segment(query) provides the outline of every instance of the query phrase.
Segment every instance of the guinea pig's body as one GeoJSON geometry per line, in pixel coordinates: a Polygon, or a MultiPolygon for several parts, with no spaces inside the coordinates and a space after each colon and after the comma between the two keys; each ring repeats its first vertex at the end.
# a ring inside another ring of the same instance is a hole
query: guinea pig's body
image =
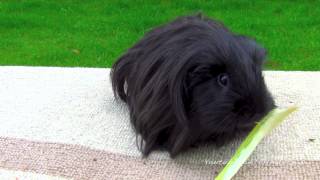
{"type": "Polygon", "coordinates": [[[234,34],[220,23],[198,15],[179,18],[168,24],[158,27],[146,34],[144,38],[127,51],[113,66],[111,74],[112,83],[115,96],[126,102],[129,108],[131,121],[136,133],[142,138],[140,147],[144,155],[148,155],[153,150],[159,148],[165,149],[173,156],[200,142],[212,142],[219,145],[227,142],[240,132],[249,131],[258,120],[274,107],[274,102],[266,87],[262,74],[262,67],[266,51],[254,41],[244,36],[234,34]]]}

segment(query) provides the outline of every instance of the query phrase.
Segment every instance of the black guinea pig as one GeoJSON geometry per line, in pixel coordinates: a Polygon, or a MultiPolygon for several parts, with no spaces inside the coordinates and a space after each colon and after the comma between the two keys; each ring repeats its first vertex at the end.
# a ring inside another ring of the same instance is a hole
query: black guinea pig
{"type": "Polygon", "coordinates": [[[111,77],[113,89],[116,98],[119,98],[127,104],[130,112],[131,123],[138,137],[142,137],[138,147],[146,157],[154,149],[163,149],[169,152],[172,157],[192,146],[205,142],[211,142],[217,145],[224,144],[242,132],[248,132],[266,114],[275,107],[273,98],[266,87],[262,73],[262,69],[267,51],[252,39],[245,36],[232,33],[222,24],[201,15],[181,17],[169,23],[151,30],[138,42],[117,60],[111,71],[111,77]]]}

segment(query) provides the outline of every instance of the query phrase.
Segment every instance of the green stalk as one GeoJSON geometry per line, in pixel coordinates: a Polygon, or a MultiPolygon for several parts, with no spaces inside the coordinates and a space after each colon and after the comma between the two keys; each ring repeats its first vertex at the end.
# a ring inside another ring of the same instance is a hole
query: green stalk
{"type": "Polygon", "coordinates": [[[272,129],[276,128],[290,113],[294,112],[294,111],[298,108],[293,106],[285,109],[281,109],[277,108],[268,113],[253,129],[239,147],[233,156],[223,169],[218,175],[215,179],[216,180],[228,180],[232,178],[238,171],[244,163],[249,157],[252,153],[256,147],[264,137],[270,133],[272,129]]]}

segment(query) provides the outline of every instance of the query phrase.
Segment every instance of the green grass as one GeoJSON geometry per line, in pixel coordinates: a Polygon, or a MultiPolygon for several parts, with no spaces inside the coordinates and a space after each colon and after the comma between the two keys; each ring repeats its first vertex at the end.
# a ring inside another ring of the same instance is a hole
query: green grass
{"type": "Polygon", "coordinates": [[[254,37],[268,49],[269,57],[268,69],[287,70],[320,70],[320,1],[243,1],[239,0],[229,1],[208,1],[178,0],[174,1],[166,0],[157,2],[152,0],[148,1],[84,0],[0,0],[0,65],[61,66],[102,67],[110,67],[117,58],[128,48],[141,38],[146,31],[152,27],[162,24],[180,15],[185,15],[201,11],[206,15],[222,21],[234,32],[241,33],[254,37]]]}

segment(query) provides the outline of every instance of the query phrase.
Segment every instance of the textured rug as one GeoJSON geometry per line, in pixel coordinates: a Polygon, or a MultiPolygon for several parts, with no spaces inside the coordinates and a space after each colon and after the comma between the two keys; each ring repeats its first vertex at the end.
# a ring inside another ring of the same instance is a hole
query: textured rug
{"type": "MultiPolygon", "coordinates": [[[[213,179],[232,155],[240,143],[241,138],[219,149],[209,146],[192,149],[172,160],[165,152],[154,152],[148,159],[143,159],[136,147],[134,135],[129,123],[127,110],[125,106],[114,101],[109,79],[109,69],[81,68],[10,67],[0,67],[0,179],[213,179]]],[[[266,81],[279,106],[299,105],[299,111],[290,116],[282,125],[265,138],[239,172],[234,179],[320,179],[320,72],[293,72],[265,71],[265,77],[266,81]]]]}

